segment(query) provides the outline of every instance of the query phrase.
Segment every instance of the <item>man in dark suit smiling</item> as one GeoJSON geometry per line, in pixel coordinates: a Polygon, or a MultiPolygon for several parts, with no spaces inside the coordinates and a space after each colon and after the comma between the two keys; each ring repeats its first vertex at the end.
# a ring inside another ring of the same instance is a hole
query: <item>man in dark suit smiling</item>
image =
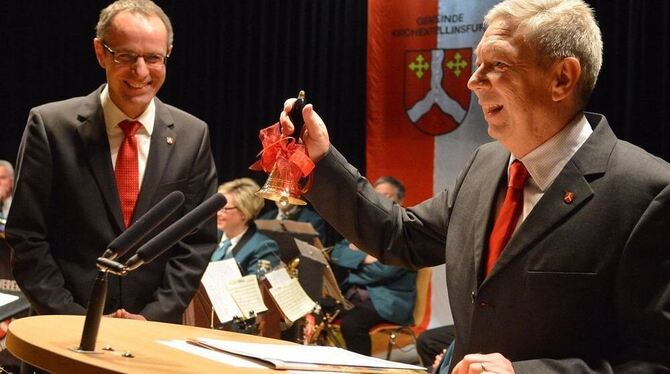
{"type": "MultiPolygon", "coordinates": [[[[7,225],[8,242],[14,249],[13,273],[22,290],[30,300],[33,312],[39,314],[84,314],[96,272],[96,258],[102,254],[107,244],[170,192],[180,190],[186,198],[183,208],[167,220],[166,226],[198,205],[216,191],[216,176],[206,124],[193,116],[162,102],[155,96],[165,80],[166,64],[172,49],[173,32],[169,19],[159,7],[149,0],[118,0],[101,12],[93,44],[98,63],[106,72],[106,83],[87,96],[43,105],[31,110],[18,155],[18,173],[13,207],[7,225]]],[[[105,313],[118,317],[180,323],[182,313],[195,292],[216,243],[215,219],[207,222],[154,261],[123,278],[110,277],[105,313]]]]}

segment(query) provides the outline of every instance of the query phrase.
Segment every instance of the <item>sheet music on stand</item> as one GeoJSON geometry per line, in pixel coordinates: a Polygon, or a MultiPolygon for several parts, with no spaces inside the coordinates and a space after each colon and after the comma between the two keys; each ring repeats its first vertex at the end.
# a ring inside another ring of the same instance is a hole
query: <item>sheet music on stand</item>
{"type": "Polygon", "coordinates": [[[4,320],[17,315],[28,310],[30,306],[29,302],[25,296],[21,292],[11,291],[6,291],[2,290],[4,291],[0,291],[0,321],[4,320]]]}
{"type": "Polygon", "coordinates": [[[256,314],[266,311],[268,309],[263,302],[260,289],[255,275],[250,275],[243,277],[234,259],[233,258],[220,261],[210,262],[203,276],[201,281],[205,289],[219,320],[223,323],[230,321],[237,317],[249,318],[251,310],[256,314]]]}
{"type": "MultiPolygon", "coordinates": [[[[11,251],[8,245],[4,239],[0,239],[0,321],[13,317],[21,317],[27,315],[30,307],[30,303],[26,297],[21,291],[16,282],[13,278],[10,263],[10,255],[11,251]]],[[[4,231],[0,233],[4,235],[4,231]]]]}
{"type": "Polygon", "coordinates": [[[345,298],[340,289],[337,281],[327,259],[324,255],[321,249],[307,243],[298,239],[294,239],[301,256],[308,258],[324,265],[323,275],[322,296],[325,297],[330,297],[341,303],[345,310],[353,309],[353,304],[345,298]]]}
{"type": "Polygon", "coordinates": [[[275,304],[285,320],[290,322],[294,322],[303,317],[314,309],[316,303],[309,297],[301,286],[296,278],[290,278],[286,268],[278,268],[266,274],[266,278],[270,286],[269,291],[275,304]]]}

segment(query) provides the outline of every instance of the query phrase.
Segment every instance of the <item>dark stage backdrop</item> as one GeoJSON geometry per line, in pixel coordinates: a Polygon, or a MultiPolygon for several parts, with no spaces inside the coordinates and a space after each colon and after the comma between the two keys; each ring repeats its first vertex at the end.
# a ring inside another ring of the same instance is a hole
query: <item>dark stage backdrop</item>
{"type": "MultiPolygon", "coordinates": [[[[365,148],[365,81],[367,2],[362,0],[298,0],[157,1],[171,17],[175,30],[174,52],[168,63],[167,82],[159,94],[162,100],[197,115],[209,124],[220,181],[248,175],[263,183],[265,175],[247,170],[260,148],[257,131],[277,120],[284,101],[302,88],[329,126],[332,141],[363,173],[365,148]]],[[[43,103],[87,94],[104,82],[104,72],[97,64],[91,45],[98,13],[108,2],[87,0],[6,0],[0,9],[0,101],[2,128],[0,144],[0,157],[14,162],[29,108],[43,103]]],[[[589,108],[606,114],[618,136],[670,161],[670,132],[667,128],[670,102],[670,2],[665,0],[591,0],[604,34],[606,61],[589,108]]]]}

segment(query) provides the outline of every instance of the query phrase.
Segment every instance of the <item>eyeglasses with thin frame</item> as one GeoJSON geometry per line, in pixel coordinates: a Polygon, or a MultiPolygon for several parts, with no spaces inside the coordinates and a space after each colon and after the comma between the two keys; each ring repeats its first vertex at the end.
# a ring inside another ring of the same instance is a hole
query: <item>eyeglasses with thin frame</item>
{"type": "Polygon", "coordinates": [[[138,58],[142,57],[145,63],[146,64],[152,66],[160,66],[166,64],[167,60],[169,56],[157,53],[152,53],[144,55],[140,55],[136,53],[128,51],[124,51],[114,50],[103,42],[101,43],[105,50],[111,54],[114,62],[123,65],[131,65],[135,64],[138,58]]]}
{"type": "Polygon", "coordinates": [[[223,211],[227,212],[229,211],[239,209],[235,206],[230,206],[232,207],[224,207],[220,210],[218,211],[221,212],[225,212],[223,211]]]}

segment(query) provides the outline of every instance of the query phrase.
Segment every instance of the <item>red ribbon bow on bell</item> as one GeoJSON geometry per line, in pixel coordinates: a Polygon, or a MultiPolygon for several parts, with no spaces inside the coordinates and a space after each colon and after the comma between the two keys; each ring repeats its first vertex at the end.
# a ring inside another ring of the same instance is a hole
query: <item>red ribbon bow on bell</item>
{"type": "MultiPolygon", "coordinates": [[[[279,123],[276,123],[259,131],[259,137],[263,148],[259,154],[260,159],[249,167],[252,170],[264,171],[267,173],[277,173],[285,185],[294,185],[298,186],[300,179],[310,176],[315,166],[313,162],[309,157],[304,144],[297,142],[294,137],[285,136],[281,131],[279,123]]],[[[311,183],[308,181],[307,186],[300,192],[305,193],[309,188],[311,183]]]]}

